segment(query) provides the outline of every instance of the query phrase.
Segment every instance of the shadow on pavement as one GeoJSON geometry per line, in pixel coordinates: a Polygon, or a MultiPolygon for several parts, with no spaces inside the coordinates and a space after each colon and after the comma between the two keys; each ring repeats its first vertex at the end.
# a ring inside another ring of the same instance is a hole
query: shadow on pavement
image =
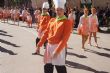
{"type": "Polygon", "coordinates": [[[89,52],[102,56],[110,58],[110,54],[105,53],[101,53],[93,50],[88,49],[85,51],[89,52]]]}
{"type": "Polygon", "coordinates": [[[74,53],[67,52],[67,55],[71,55],[75,56],[79,58],[87,58],[87,57],[83,55],[79,55],[74,53]]]}
{"type": "Polygon", "coordinates": [[[98,47],[99,49],[103,49],[107,51],[110,51],[110,48],[108,48],[98,47]]]}
{"type": "Polygon", "coordinates": [[[10,25],[19,26],[17,24],[11,23],[7,23],[10,25]]]}
{"type": "Polygon", "coordinates": [[[66,60],[66,66],[69,67],[79,69],[90,71],[94,73],[107,73],[109,72],[102,71],[98,71],[90,67],[77,63],[69,61],[66,60]]]}
{"type": "Polygon", "coordinates": [[[0,30],[0,35],[6,36],[13,37],[12,35],[7,35],[7,32],[3,30],[0,30]]]}
{"type": "Polygon", "coordinates": [[[19,26],[21,27],[30,28],[27,26],[19,26]]]}
{"type": "Polygon", "coordinates": [[[110,31],[100,31],[100,33],[110,34],[110,31]]]}
{"type": "Polygon", "coordinates": [[[34,28],[34,26],[31,27],[27,26],[19,26],[21,27],[30,28],[34,28]]]}
{"type": "Polygon", "coordinates": [[[43,57],[45,55],[39,54],[39,56],[43,57]]]}
{"type": "Polygon", "coordinates": [[[17,55],[17,54],[10,50],[8,50],[0,46],[0,51],[6,53],[8,53],[10,55],[17,55]]]}
{"type": "Polygon", "coordinates": [[[100,32],[101,33],[110,34],[110,29],[104,30],[100,29],[99,33],[100,32]]]}
{"type": "Polygon", "coordinates": [[[13,36],[2,33],[0,33],[0,35],[6,36],[13,37],[13,36]]]}
{"type": "Polygon", "coordinates": [[[72,49],[74,48],[68,47],[66,48],[68,49],[72,49]]]}
{"type": "Polygon", "coordinates": [[[17,46],[17,45],[7,41],[0,39],[0,42],[5,44],[10,45],[14,47],[19,47],[21,46],[17,46]]]}
{"type": "Polygon", "coordinates": [[[45,55],[39,54],[33,54],[32,52],[32,55],[37,55],[43,57],[45,55]]]}
{"type": "Polygon", "coordinates": [[[0,30],[0,32],[4,33],[8,33],[6,31],[0,30]]]}

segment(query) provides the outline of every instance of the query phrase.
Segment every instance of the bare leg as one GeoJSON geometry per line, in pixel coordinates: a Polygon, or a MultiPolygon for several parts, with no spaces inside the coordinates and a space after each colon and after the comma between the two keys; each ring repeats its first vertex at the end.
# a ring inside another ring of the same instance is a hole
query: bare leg
{"type": "Polygon", "coordinates": [[[5,18],[3,18],[4,24],[5,22],[5,18]]]}
{"type": "Polygon", "coordinates": [[[9,16],[8,18],[7,16],[7,24],[8,22],[9,16]]]}
{"type": "Polygon", "coordinates": [[[14,17],[14,24],[15,26],[15,21],[16,19],[14,17]]]}
{"type": "Polygon", "coordinates": [[[30,23],[30,27],[32,28],[32,23],[30,23]]]}
{"type": "Polygon", "coordinates": [[[91,47],[91,43],[92,31],[89,35],[89,42],[88,45],[89,43],[91,47]]]}
{"type": "Polygon", "coordinates": [[[19,18],[17,19],[18,23],[18,27],[19,25],[19,18]]]}
{"type": "Polygon", "coordinates": [[[93,32],[94,39],[96,44],[96,47],[98,47],[97,40],[96,32],[93,32]]]}
{"type": "Polygon", "coordinates": [[[22,22],[24,22],[24,18],[22,16],[22,22]]]}
{"type": "Polygon", "coordinates": [[[88,35],[85,36],[85,40],[84,44],[85,44],[88,38],[88,35]]]}
{"type": "Polygon", "coordinates": [[[82,48],[85,49],[85,44],[88,38],[88,35],[83,35],[82,38],[82,48]]]}
{"type": "Polygon", "coordinates": [[[84,42],[85,38],[83,34],[82,37],[82,49],[86,48],[84,46],[84,42]]]}

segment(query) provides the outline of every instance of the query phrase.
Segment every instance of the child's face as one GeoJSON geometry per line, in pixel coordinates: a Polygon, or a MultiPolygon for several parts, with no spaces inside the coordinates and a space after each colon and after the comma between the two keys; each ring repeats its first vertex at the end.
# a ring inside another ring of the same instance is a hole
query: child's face
{"type": "Polygon", "coordinates": [[[84,14],[87,15],[88,15],[88,9],[84,9],[84,14]]]}
{"type": "Polygon", "coordinates": [[[91,9],[91,13],[94,14],[96,13],[96,10],[95,9],[91,9]]]}
{"type": "Polygon", "coordinates": [[[47,10],[49,9],[44,8],[42,10],[44,13],[49,11],[47,10]]]}

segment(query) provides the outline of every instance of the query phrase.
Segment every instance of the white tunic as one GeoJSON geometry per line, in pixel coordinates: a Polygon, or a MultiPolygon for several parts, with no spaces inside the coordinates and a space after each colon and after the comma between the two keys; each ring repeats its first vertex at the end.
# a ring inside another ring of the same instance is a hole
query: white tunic
{"type": "Polygon", "coordinates": [[[47,63],[52,63],[53,65],[57,65],[62,66],[60,65],[65,65],[65,49],[63,49],[59,55],[58,54],[57,58],[53,59],[51,58],[52,54],[58,45],[59,44],[53,44],[55,45],[51,44],[48,43],[44,56],[44,61],[45,65],[47,63]]]}

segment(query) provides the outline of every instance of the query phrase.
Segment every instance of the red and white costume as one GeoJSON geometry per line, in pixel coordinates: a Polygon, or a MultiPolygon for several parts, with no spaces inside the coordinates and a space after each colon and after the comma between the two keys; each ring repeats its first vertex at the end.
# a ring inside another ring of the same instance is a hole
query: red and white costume
{"type": "Polygon", "coordinates": [[[89,17],[90,28],[90,32],[97,32],[98,30],[98,26],[99,22],[98,24],[98,19],[96,14],[93,15],[92,13],[89,17]]]}

